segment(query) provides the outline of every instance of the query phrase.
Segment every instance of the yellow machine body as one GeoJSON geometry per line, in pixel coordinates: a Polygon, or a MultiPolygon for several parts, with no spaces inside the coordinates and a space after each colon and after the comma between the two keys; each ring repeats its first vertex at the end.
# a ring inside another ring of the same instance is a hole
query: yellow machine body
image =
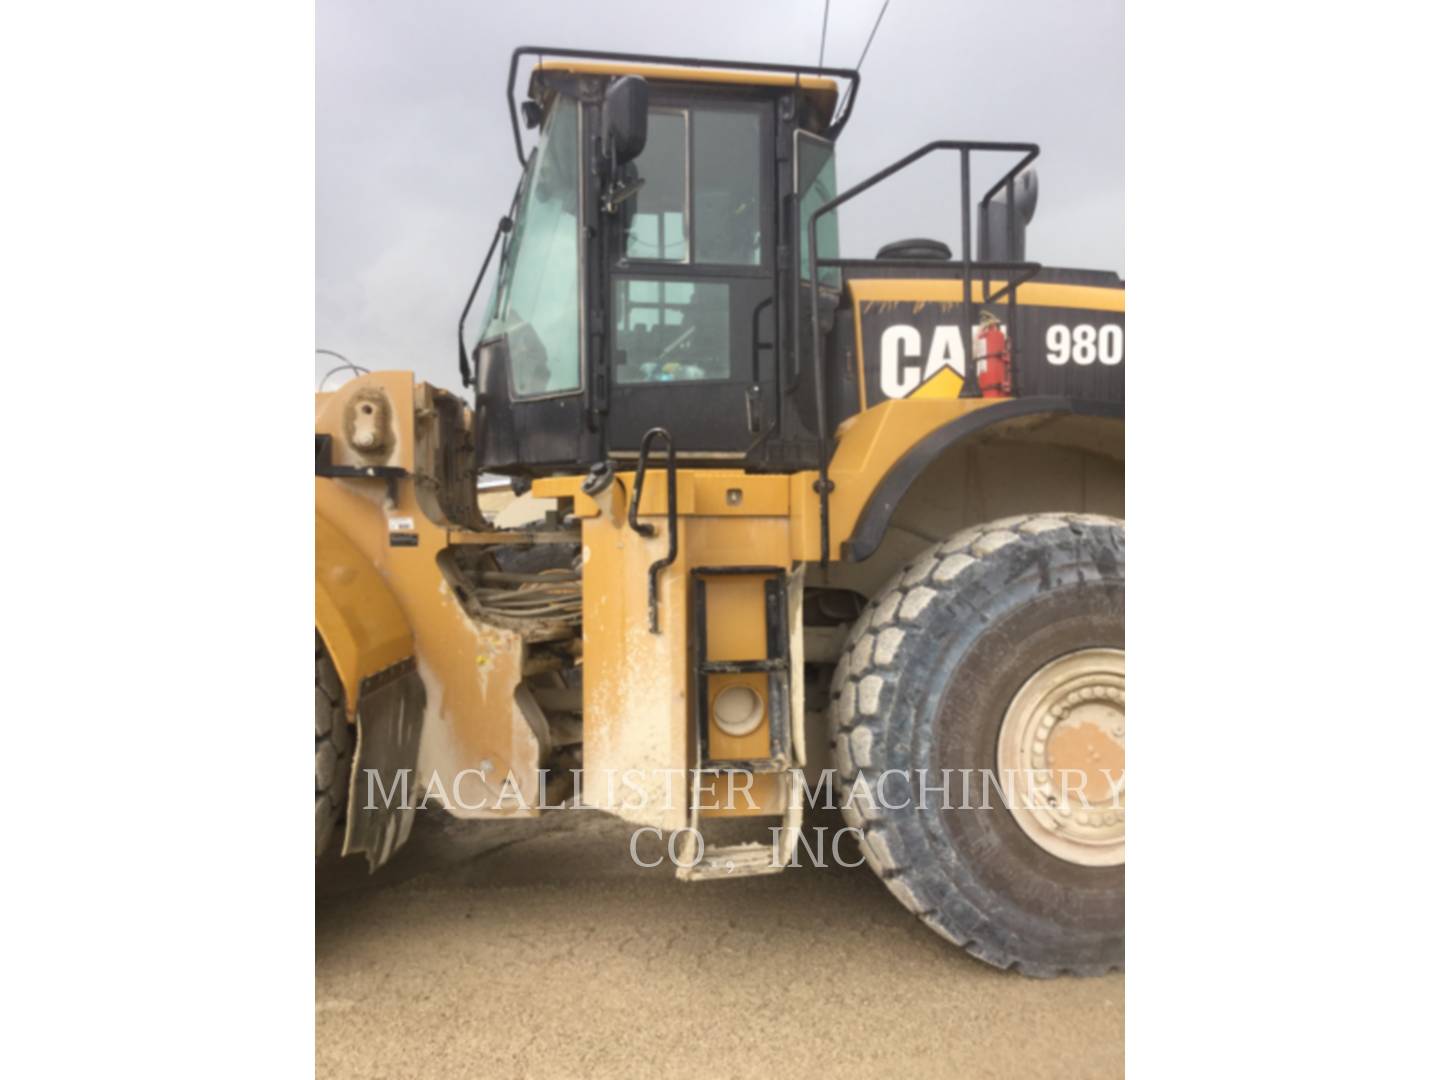
{"type": "MultiPolygon", "coordinates": [[[[614,454],[599,488],[585,461],[533,480],[528,494],[553,516],[507,528],[477,511],[474,467],[486,421],[457,398],[395,370],[362,375],[316,399],[316,627],[341,677],[350,722],[384,726],[365,710],[366,689],[412,660],[424,687],[424,721],[415,748],[393,754],[386,767],[412,769],[418,786],[458,817],[536,815],[552,793],[663,831],[683,829],[699,816],[749,817],[793,814],[794,777],[827,751],[806,737],[805,662],[834,663],[836,642],[804,622],[807,590],[843,589],[866,599],[914,552],[968,524],[1016,513],[1071,510],[1123,515],[1124,420],[1024,399],[964,396],[964,373],[953,366],[930,372],[909,396],[880,398],[867,388],[867,339],[896,314],[945,320],[988,299],[978,280],[966,297],[962,281],[855,275],[832,297],[850,337],[841,371],[857,387],[846,416],[824,433],[825,469],[746,472],[739,453],[682,458],[671,474],[652,457],[636,512],[635,453],[614,454]],[[560,555],[538,571],[506,570],[501,554],[540,551],[560,555]],[[529,595],[546,617],[517,617],[529,595]],[[745,774],[744,791],[711,782],[745,774]],[[508,588],[508,607],[489,603],[508,588]]],[[[824,128],[837,107],[837,83],[817,76],[543,58],[530,82],[534,103],[548,111],[557,93],[543,73],[574,75],[592,103],[615,75],[638,75],[659,85],[696,84],[708,95],[730,85],[794,90],[812,125],[824,128]]],[[[1124,289],[1028,280],[1015,290],[1013,313],[1109,312],[1123,335],[1124,289]]]]}

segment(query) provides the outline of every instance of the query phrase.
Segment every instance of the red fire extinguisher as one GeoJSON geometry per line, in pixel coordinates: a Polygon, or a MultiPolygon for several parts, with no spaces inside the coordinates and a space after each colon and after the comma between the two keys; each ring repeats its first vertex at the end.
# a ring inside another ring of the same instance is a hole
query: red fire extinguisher
{"type": "Polygon", "coordinates": [[[1012,396],[1011,359],[1007,336],[998,319],[991,312],[985,311],[981,313],[976,335],[976,369],[979,387],[983,397],[990,398],[1012,396]]]}

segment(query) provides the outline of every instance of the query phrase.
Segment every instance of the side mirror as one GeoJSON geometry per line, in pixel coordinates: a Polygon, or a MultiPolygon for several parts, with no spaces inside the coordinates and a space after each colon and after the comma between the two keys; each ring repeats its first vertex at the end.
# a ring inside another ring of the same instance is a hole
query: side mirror
{"type": "Polygon", "coordinates": [[[979,259],[986,262],[1025,262],[1025,240],[1026,226],[1033,220],[1038,200],[1038,175],[1033,168],[1028,168],[1014,179],[1014,237],[1011,236],[1011,208],[1007,200],[1007,194],[1003,188],[989,203],[982,206],[979,224],[979,259]]]}
{"type": "Polygon", "coordinates": [[[620,166],[633,160],[640,155],[646,145],[648,126],[648,82],[639,76],[624,76],[612,83],[606,91],[602,111],[602,126],[605,138],[605,151],[614,166],[620,166]]]}

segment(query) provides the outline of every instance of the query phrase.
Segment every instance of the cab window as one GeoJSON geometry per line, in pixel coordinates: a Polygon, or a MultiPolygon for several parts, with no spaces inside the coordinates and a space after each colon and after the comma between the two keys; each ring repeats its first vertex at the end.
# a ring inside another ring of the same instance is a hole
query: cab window
{"type": "MultiPolygon", "coordinates": [[[[837,195],[836,169],[833,143],[804,132],[796,132],[795,189],[799,193],[800,271],[802,279],[810,281],[812,271],[809,247],[809,225],[811,214],[837,195]]],[[[816,222],[816,240],[820,259],[839,258],[839,230],[838,215],[831,211],[816,222]]],[[[820,284],[838,289],[840,285],[840,268],[824,267],[820,275],[820,284]]]]}
{"type": "Polygon", "coordinates": [[[645,149],[636,161],[637,170],[644,183],[635,197],[635,207],[626,232],[626,256],[633,259],[689,262],[689,198],[687,180],[688,115],[684,110],[651,109],[648,120],[648,132],[645,149]]]}
{"type": "Polygon", "coordinates": [[[695,109],[693,115],[695,176],[695,245],[697,262],[757,267],[761,265],[762,246],[760,200],[760,117],[754,112],[695,109]]]}
{"type": "Polygon", "coordinates": [[[615,376],[621,384],[723,380],[731,378],[731,283],[713,271],[729,268],[748,277],[760,273],[765,262],[761,156],[762,114],[758,108],[720,104],[651,108],[646,148],[635,162],[641,184],[625,227],[625,263],[637,273],[615,280],[612,301],[614,339],[620,354],[615,376]],[[708,269],[703,278],[686,272],[687,265],[708,269]],[[651,263],[649,275],[637,265],[651,263]]]}
{"type": "Polygon", "coordinates": [[[728,284],[709,281],[622,279],[615,282],[616,342],[625,360],[616,370],[620,383],[653,382],[678,382],[727,379],[730,374],[730,316],[728,284]]]}
{"type": "Polygon", "coordinates": [[[761,116],[752,110],[717,107],[652,108],[646,145],[635,166],[643,181],[626,232],[626,257],[632,259],[759,267],[762,263],[760,139],[761,116]]]}

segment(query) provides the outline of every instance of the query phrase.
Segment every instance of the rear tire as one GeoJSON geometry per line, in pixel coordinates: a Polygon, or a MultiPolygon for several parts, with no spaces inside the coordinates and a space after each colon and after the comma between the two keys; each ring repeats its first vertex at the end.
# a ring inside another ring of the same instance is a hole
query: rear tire
{"type": "Polygon", "coordinates": [[[353,749],[352,733],[346,716],[343,689],[334,665],[317,632],[315,644],[315,801],[316,857],[320,857],[330,844],[338,825],[343,819],[347,800],[353,749]]]}
{"type": "MultiPolygon", "coordinates": [[[[1068,732],[1063,750],[1093,759],[1092,734],[1118,755],[1123,786],[1124,525],[1120,520],[1093,515],[1055,513],[1011,518],[972,528],[928,549],[900,570],[855,623],[832,685],[831,724],[842,807],[868,862],[895,896],[937,933],[990,964],[1031,975],[1098,974],[1124,966],[1123,789],[1102,788],[1109,800],[1094,827],[1079,827],[1081,801],[1066,798],[1040,806],[1058,824],[1058,845],[1020,807],[1012,811],[987,775],[1000,777],[1002,727],[1013,762],[1016,731],[1068,732]],[[1082,683],[1067,684],[1080,664],[1082,683]],[[1079,831],[1079,847],[1062,838],[1079,831]]],[[[1033,751],[1048,763],[1053,738],[1047,733],[1033,751]]]]}

